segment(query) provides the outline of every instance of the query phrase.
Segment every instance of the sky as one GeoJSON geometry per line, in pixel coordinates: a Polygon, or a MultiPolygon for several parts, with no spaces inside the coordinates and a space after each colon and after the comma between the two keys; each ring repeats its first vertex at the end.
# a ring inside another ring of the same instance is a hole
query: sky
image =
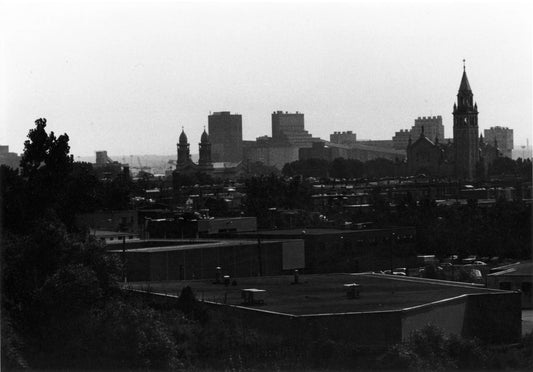
{"type": "Polygon", "coordinates": [[[240,2],[124,1],[28,1],[0,0],[0,143],[19,153],[23,151],[23,143],[36,118],[46,117],[48,130],[69,135],[72,154],[86,157],[101,149],[117,155],[142,154],[173,154],[183,126],[194,153],[210,112],[229,111],[243,115],[243,139],[252,140],[261,135],[271,135],[271,112],[279,110],[304,113],[306,130],[326,140],[333,131],[354,131],[359,139],[391,139],[397,130],[410,128],[418,116],[442,115],[446,137],[452,137],[452,110],[463,71],[463,60],[479,111],[479,131],[498,125],[513,128],[515,148],[532,140],[532,1],[364,1],[338,2],[308,1],[240,2]]]}

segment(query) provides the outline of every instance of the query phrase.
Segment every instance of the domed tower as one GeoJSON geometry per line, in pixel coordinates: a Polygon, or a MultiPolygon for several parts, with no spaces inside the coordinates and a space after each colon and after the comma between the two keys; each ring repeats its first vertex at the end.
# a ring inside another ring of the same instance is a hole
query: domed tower
{"type": "Polygon", "coordinates": [[[190,156],[190,152],[188,140],[183,128],[182,126],[182,131],[179,137],[179,141],[177,145],[177,165],[178,167],[186,165],[191,162],[190,156]]]}
{"type": "Polygon", "coordinates": [[[465,67],[463,64],[463,73],[461,82],[457,96],[457,102],[454,106],[453,113],[454,118],[453,133],[455,153],[455,175],[458,179],[469,180],[473,180],[475,176],[476,166],[479,160],[478,112],[477,105],[473,100],[473,95],[466,73],[465,67]]]}
{"type": "Polygon", "coordinates": [[[201,136],[201,140],[199,144],[199,158],[198,165],[206,167],[207,166],[208,167],[212,165],[211,154],[211,144],[209,141],[209,137],[204,126],[204,130],[201,136]]]}

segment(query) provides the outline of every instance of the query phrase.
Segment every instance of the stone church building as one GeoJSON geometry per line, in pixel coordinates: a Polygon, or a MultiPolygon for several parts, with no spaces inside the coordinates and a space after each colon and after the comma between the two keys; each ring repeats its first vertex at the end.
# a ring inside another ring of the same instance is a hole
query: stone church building
{"type": "Polygon", "coordinates": [[[469,181],[486,176],[490,164],[501,154],[497,147],[497,143],[487,144],[479,134],[478,121],[478,111],[477,104],[473,99],[473,93],[468,80],[465,68],[464,69],[456,101],[453,108],[454,123],[453,128],[453,143],[440,143],[438,136],[433,142],[425,136],[423,128],[419,138],[412,142],[410,137],[407,149],[407,169],[409,174],[424,174],[437,177],[451,177],[469,181]]]}

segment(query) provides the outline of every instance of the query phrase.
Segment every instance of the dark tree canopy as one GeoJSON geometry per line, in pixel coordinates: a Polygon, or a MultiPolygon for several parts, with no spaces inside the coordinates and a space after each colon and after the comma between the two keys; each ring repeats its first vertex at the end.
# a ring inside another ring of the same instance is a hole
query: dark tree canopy
{"type": "Polygon", "coordinates": [[[35,121],[36,128],[29,130],[28,139],[24,144],[24,152],[21,159],[21,164],[22,175],[26,177],[32,177],[41,172],[46,172],[51,176],[53,175],[56,179],[69,173],[73,162],[73,156],[69,155],[70,147],[68,134],[63,134],[56,138],[53,131],[48,134],[45,129],[46,127],[46,119],[42,118],[35,121]]]}

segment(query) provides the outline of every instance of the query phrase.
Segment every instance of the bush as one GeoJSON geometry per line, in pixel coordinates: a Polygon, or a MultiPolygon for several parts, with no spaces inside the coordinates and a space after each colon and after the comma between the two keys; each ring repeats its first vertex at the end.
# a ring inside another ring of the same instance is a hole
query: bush
{"type": "Polygon", "coordinates": [[[407,341],[393,346],[383,355],[379,359],[378,364],[381,368],[388,369],[430,370],[439,371],[453,369],[480,369],[486,367],[488,363],[488,355],[477,340],[468,340],[452,335],[448,336],[444,334],[442,330],[432,325],[428,325],[423,328],[412,333],[407,341]]]}

